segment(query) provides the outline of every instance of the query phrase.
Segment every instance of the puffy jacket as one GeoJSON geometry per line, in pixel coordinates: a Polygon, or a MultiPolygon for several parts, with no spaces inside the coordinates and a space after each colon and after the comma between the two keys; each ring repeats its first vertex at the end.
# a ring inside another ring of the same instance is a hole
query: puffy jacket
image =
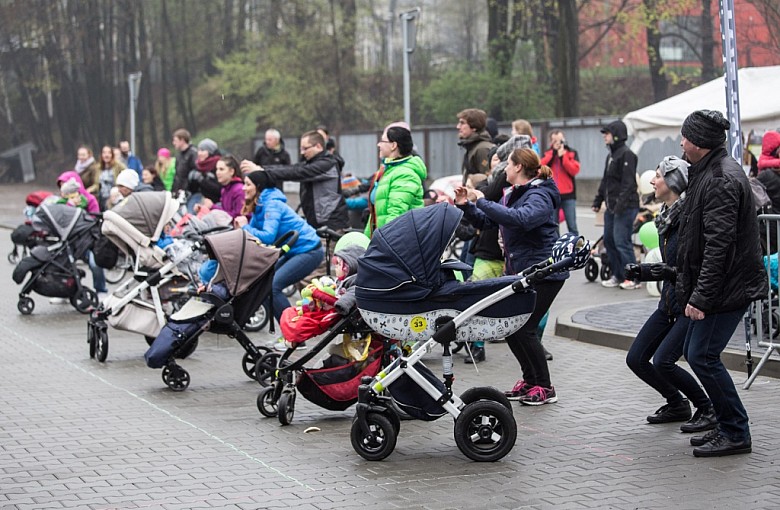
{"type": "Polygon", "coordinates": [[[284,194],[276,188],[267,188],[261,192],[257,205],[251,219],[250,223],[242,227],[265,244],[271,245],[281,236],[292,230],[299,231],[299,238],[287,254],[291,255],[305,253],[322,247],[321,241],[315,230],[286,204],[287,200],[284,194]]]}
{"type": "Polygon", "coordinates": [[[698,162],[690,166],[686,201],[681,212],[678,252],[678,275],[676,285],[677,298],[681,305],[690,304],[708,314],[738,310],[755,300],[766,296],[768,292],[767,276],[762,262],[757,222],[751,187],[743,169],[728,153],[724,146],[711,150],[698,162]]]}
{"type": "Polygon", "coordinates": [[[633,208],[638,208],[639,204],[637,188],[637,180],[636,173],[638,158],[625,144],[627,137],[627,130],[625,124],[620,121],[614,121],[605,127],[617,139],[609,145],[610,153],[607,157],[605,165],[605,171],[596,196],[593,203],[593,208],[600,208],[602,203],[606,202],[607,209],[612,213],[619,214],[626,210],[633,208]]]}
{"type": "Polygon", "coordinates": [[[220,202],[214,206],[214,209],[222,210],[228,213],[233,218],[240,215],[244,204],[243,180],[239,177],[234,177],[227,185],[221,188],[220,197],[220,202]]]}
{"type": "MultiPolygon", "coordinates": [[[[557,210],[560,204],[560,195],[553,179],[536,179],[524,185],[507,188],[500,204],[481,198],[474,203],[468,202],[459,208],[464,210],[466,218],[476,227],[484,230],[499,227],[503,238],[507,274],[516,274],[534,264],[547,260],[551,255],[553,245],[558,238],[557,210]]],[[[568,272],[553,274],[545,279],[549,280],[563,280],[569,277],[568,272]]]]}
{"type": "Polygon", "coordinates": [[[87,198],[87,204],[86,211],[90,213],[99,213],[100,211],[99,205],[97,199],[91,193],[86,190],[79,174],[75,171],[68,171],[64,172],[58,177],[57,182],[58,187],[63,183],[72,178],[75,179],[79,186],[79,193],[87,198]]]}
{"type": "Polygon", "coordinates": [[[764,135],[762,141],[762,150],[758,160],[758,166],[759,172],[771,168],[780,168],[780,157],[778,154],[778,148],[780,148],[780,132],[772,131],[767,131],[764,135]]]}
{"type": "Polygon", "coordinates": [[[553,172],[553,178],[557,185],[562,198],[565,199],[576,198],[576,190],[574,178],[580,172],[580,164],[577,152],[573,150],[566,150],[562,158],[558,156],[557,152],[550,148],[541,159],[541,164],[549,166],[553,172]]]}
{"type": "Polygon", "coordinates": [[[305,216],[309,224],[316,228],[326,225],[333,230],[347,229],[349,225],[347,205],[341,193],[341,180],[336,159],[324,150],[308,160],[291,165],[268,166],[263,168],[276,182],[287,181],[296,181],[301,183],[300,190],[301,205],[305,216]]]}
{"type": "Polygon", "coordinates": [[[371,214],[364,233],[370,238],[374,229],[382,226],[399,216],[412,209],[423,207],[423,182],[427,176],[427,169],[421,158],[415,155],[410,155],[399,159],[383,161],[384,169],[378,172],[369,195],[371,205],[371,214]]]}

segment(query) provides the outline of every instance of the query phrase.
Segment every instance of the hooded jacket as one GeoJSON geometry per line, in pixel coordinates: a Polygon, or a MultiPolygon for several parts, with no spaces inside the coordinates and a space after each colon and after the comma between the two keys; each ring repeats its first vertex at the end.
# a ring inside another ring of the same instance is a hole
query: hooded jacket
{"type": "MultiPolygon", "coordinates": [[[[467,219],[476,227],[484,230],[499,227],[503,239],[507,274],[517,274],[534,264],[545,261],[551,256],[552,248],[558,237],[558,225],[556,212],[560,204],[560,195],[553,179],[535,179],[523,185],[506,188],[500,205],[481,197],[474,203],[468,202],[460,207],[464,212],[467,219]]],[[[568,271],[551,275],[545,280],[560,281],[569,277],[568,271]]]]}
{"type": "Polygon", "coordinates": [[[474,133],[468,137],[459,141],[458,145],[462,147],[466,150],[462,165],[463,185],[465,185],[469,174],[480,173],[484,174],[488,173],[490,166],[490,161],[489,154],[490,150],[495,144],[493,143],[489,133],[484,129],[474,133]]]}
{"type": "Polygon", "coordinates": [[[284,181],[293,181],[300,182],[300,196],[301,206],[308,223],[316,229],[325,225],[334,230],[343,230],[349,227],[348,212],[345,200],[341,193],[341,180],[336,159],[324,149],[310,159],[291,165],[283,165],[263,167],[277,183],[284,181]]]}
{"type": "Polygon", "coordinates": [[[263,190],[260,195],[250,223],[242,227],[266,245],[271,245],[282,235],[292,230],[298,231],[299,235],[298,239],[287,254],[292,255],[304,253],[321,248],[321,240],[314,229],[288,206],[286,196],[277,188],[271,187],[263,190]]]}
{"type": "Polygon", "coordinates": [[[240,215],[244,204],[243,180],[239,177],[233,177],[231,181],[225,186],[221,188],[220,197],[220,202],[213,207],[213,209],[223,210],[229,214],[234,218],[240,215]]]}
{"type": "Polygon", "coordinates": [[[79,184],[79,193],[87,198],[87,204],[86,211],[90,213],[99,213],[100,211],[99,205],[97,199],[85,189],[83,182],[79,174],[75,170],[63,172],[57,179],[57,186],[59,187],[62,183],[67,181],[72,178],[79,184]]]}
{"type": "Polygon", "coordinates": [[[780,132],[772,131],[767,131],[764,135],[762,141],[762,150],[758,160],[758,166],[759,172],[771,168],[780,169],[780,155],[778,155],[778,148],[780,148],[780,132]]]}
{"type": "Polygon", "coordinates": [[[604,175],[593,203],[593,208],[600,208],[602,203],[606,202],[607,210],[612,213],[619,214],[629,209],[638,208],[639,204],[636,173],[638,158],[625,144],[627,137],[627,129],[624,123],[618,120],[607,125],[605,129],[612,134],[615,139],[609,146],[610,153],[606,159],[604,175]]]}
{"type": "Polygon", "coordinates": [[[572,199],[576,198],[575,176],[580,172],[580,164],[577,152],[571,149],[567,149],[562,158],[558,156],[557,152],[550,148],[541,159],[541,164],[549,166],[553,172],[553,178],[557,185],[561,194],[562,199],[572,199]]]}
{"type": "Polygon", "coordinates": [[[689,167],[687,196],[682,210],[678,238],[676,294],[681,307],[689,304],[708,314],[740,310],[753,301],[767,296],[768,290],[767,275],[762,262],[758,229],[751,187],[743,169],[729,154],[724,146],[720,146],[689,167]]]}
{"type": "Polygon", "coordinates": [[[412,209],[423,207],[423,183],[427,176],[427,169],[421,158],[415,155],[411,155],[393,160],[383,160],[384,170],[377,172],[378,179],[374,179],[374,183],[369,195],[370,202],[373,206],[364,233],[370,238],[374,229],[379,228],[399,216],[412,209]]]}

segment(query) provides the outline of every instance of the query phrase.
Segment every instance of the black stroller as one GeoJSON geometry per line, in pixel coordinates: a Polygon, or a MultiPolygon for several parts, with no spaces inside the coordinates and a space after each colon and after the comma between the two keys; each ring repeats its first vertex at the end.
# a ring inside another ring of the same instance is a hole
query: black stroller
{"type": "Polygon", "coordinates": [[[264,353],[270,352],[269,348],[255,345],[241,329],[271,293],[275,263],[298,238],[298,232],[290,231],[277,240],[274,247],[265,246],[245,230],[240,229],[206,236],[204,240],[209,257],[219,262],[219,268],[212,284],[212,289],[188,300],[179,311],[173,314],[145,354],[147,365],[151,368],[162,368],[162,381],[173,391],[183,391],[190,385],[190,374],[176,362],[176,358],[189,351],[202,332],[207,330],[217,334],[223,334],[236,339],[245,351],[242,361],[243,370],[249,378],[256,379],[255,366],[264,353]]]}
{"type": "Polygon", "coordinates": [[[351,442],[357,453],[367,460],[382,460],[394,450],[401,422],[392,408],[395,403],[412,417],[432,421],[448,413],[455,418],[455,437],[457,445],[463,454],[475,461],[495,461],[504,457],[514,446],[517,430],[510,403],[499,390],[489,387],[470,388],[459,397],[452,392],[453,378],[451,344],[457,341],[487,340],[504,337],[516,331],[527,321],[534,309],[536,296],[532,288],[534,283],[555,272],[584,267],[590,253],[588,243],[582,238],[566,233],[556,244],[549,260],[527,269],[520,275],[461,283],[452,278],[452,267],[439,259],[452,238],[463,212],[446,203],[407,212],[375,232],[365,256],[360,261],[356,285],[357,305],[368,326],[383,336],[414,343],[410,354],[399,357],[374,378],[366,377],[359,388],[356,418],[351,428],[351,442]],[[421,363],[422,357],[438,343],[443,346],[443,382],[421,363]]]}
{"type": "Polygon", "coordinates": [[[13,278],[16,283],[21,283],[30,272],[31,274],[20,290],[17,308],[22,315],[29,315],[34,311],[35,303],[29,295],[32,291],[47,297],[68,298],[72,306],[82,313],[87,313],[98,304],[96,291],[82,285],[81,280],[85,275],[84,271],[77,267],[77,261],[85,257],[99,235],[100,222],[86,213],[82,209],[60,204],[42,204],[33,218],[33,228],[56,237],[59,241],[47,246],[37,246],[32,249],[30,255],[22,259],[14,270],[13,278]]]}

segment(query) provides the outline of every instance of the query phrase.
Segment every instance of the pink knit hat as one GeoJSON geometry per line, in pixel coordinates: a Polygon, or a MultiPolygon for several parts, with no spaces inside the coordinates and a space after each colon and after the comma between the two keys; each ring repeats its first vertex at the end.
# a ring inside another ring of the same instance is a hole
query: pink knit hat
{"type": "Polygon", "coordinates": [[[167,158],[171,156],[170,150],[166,148],[160,148],[157,152],[157,156],[160,157],[165,157],[167,158]]]}

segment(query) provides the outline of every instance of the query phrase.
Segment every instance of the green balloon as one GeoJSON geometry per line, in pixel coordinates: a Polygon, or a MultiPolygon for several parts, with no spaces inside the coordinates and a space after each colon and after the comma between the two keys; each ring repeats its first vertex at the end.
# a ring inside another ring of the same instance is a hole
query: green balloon
{"type": "Polygon", "coordinates": [[[337,242],[334,249],[334,253],[348,246],[357,245],[362,247],[367,248],[370,242],[370,240],[366,235],[361,232],[348,232],[341,237],[337,242]]]}
{"type": "Polygon", "coordinates": [[[640,227],[639,232],[639,238],[642,244],[649,250],[659,247],[659,239],[656,225],[655,225],[654,221],[648,221],[640,227]]]}

